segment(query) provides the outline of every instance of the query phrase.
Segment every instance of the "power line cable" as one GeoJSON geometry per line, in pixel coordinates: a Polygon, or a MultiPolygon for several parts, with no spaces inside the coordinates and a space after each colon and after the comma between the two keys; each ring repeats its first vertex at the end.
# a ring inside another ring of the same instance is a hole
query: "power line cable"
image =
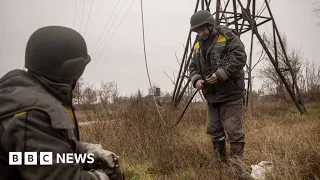
{"type": "Polygon", "coordinates": [[[101,46],[104,42],[105,41],[107,36],[112,28],[112,27],[117,19],[126,2],[128,0],[125,0],[120,9],[120,10],[116,16],[109,29],[107,33],[104,37],[102,41],[97,50],[97,52],[98,52],[101,46]]]}
{"type": "MultiPolygon", "coordinates": [[[[102,38],[104,30],[104,28],[105,30],[108,24],[109,24],[110,20],[112,17],[114,13],[117,8],[117,7],[119,4],[120,0],[118,0],[118,1],[115,7],[114,8],[112,13],[111,14],[111,15],[108,20],[104,27],[102,32],[101,33],[99,37],[99,40],[102,38]]],[[[98,42],[96,45],[96,47],[99,43],[99,41],[98,42]]]]}
{"type": "Polygon", "coordinates": [[[107,47],[110,43],[111,40],[117,31],[120,26],[127,15],[132,6],[135,1],[136,0],[133,0],[130,6],[127,10],[125,14],[118,25],[116,29],[112,35],[108,42],[103,49],[102,53],[99,55],[98,60],[99,60],[102,54],[103,54],[107,47]]]}
{"type": "Polygon", "coordinates": [[[83,20],[83,15],[85,3],[85,0],[83,2],[82,12],[81,19],[81,23],[79,32],[81,32],[83,20]]]}
{"type": "Polygon", "coordinates": [[[156,96],[155,98],[154,92],[151,81],[148,68],[146,53],[145,40],[144,24],[143,9],[143,5],[142,0],[141,1],[141,18],[142,22],[143,38],[143,42],[144,52],[144,56],[146,68],[147,73],[150,87],[153,93],[152,92],[154,100],[154,101],[159,115],[162,121],[163,123],[164,121],[164,120],[161,114],[159,107],[157,103],[156,96]]]}
{"type": "Polygon", "coordinates": [[[85,37],[87,29],[89,22],[92,8],[93,2],[95,0],[91,0],[91,3],[88,17],[87,22],[85,27],[85,31],[84,36],[85,37]]]}

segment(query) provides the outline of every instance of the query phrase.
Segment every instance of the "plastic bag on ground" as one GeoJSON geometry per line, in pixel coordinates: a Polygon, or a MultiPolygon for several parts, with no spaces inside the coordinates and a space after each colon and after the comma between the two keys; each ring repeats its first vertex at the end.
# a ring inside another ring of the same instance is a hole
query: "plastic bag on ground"
{"type": "Polygon", "coordinates": [[[256,180],[266,180],[266,174],[271,172],[273,167],[273,163],[271,162],[265,161],[261,161],[260,163],[255,165],[251,165],[252,170],[251,175],[252,178],[256,180]]]}

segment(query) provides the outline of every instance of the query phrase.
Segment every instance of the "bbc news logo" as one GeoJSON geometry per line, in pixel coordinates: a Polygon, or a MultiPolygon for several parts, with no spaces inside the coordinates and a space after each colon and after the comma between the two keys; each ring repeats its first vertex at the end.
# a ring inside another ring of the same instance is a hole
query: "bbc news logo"
{"type": "Polygon", "coordinates": [[[94,163],[94,154],[90,153],[81,154],[73,153],[61,153],[63,154],[57,153],[54,160],[53,157],[53,153],[51,152],[40,152],[38,155],[38,152],[23,152],[25,153],[19,152],[9,152],[9,165],[51,165],[54,163],[58,164],[61,163],[67,164],[80,163],[94,163]]]}

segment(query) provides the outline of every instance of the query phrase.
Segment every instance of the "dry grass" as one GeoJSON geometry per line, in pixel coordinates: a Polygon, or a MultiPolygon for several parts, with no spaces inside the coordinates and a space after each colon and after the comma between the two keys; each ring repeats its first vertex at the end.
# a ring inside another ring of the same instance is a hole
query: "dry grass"
{"type": "Polygon", "coordinates": [[[113,114],[106,113],[103,108],[97,108],[93,113],[86,115],[81,115],[81,119],[102,121],[97,125],[87,126],[81,126],[82,140],[102,144],[105,148],[118,154],[121,158],[125,171],[127,179],[175,179],[179,180],[200,179],[239,179],[241,174],[238,170],[240,166],[244,175],[249,176],[251,172],[250,164],[256,164],[264,160],[274,162],[274,168],[268,179],[295,180],[320,179],[320,106],[312,105],[308,107],[310,115],[301,117],[292,106],[274,104],[257,106],[253,117],[246,116],[244,120],[244,126],[246,137],[245,159],[235,165],[223,165],[215,161],[212,155],[212,147],[209,139],[205,132],[206,108],[205,104],[193,104],[188,110],[178,127],[172,127],[182,111],[171,110],[167,107],[161,108],[165,121],[160,120],[153,103],[144,102],[140,100],[132,101],[127,107],[120,106],[113,107],[113,114]]]}

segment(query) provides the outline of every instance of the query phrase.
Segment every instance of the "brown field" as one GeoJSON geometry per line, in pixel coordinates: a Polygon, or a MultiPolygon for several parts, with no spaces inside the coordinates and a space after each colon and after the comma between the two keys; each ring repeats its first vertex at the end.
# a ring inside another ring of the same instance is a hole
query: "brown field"
{"type": "Polygon", "coordinates": [[[272,173],[267,175],[268,179],[291,180],[307,180],[320,179],[320,105],[314,104],[307,104],[309,115],[301,116],[291,104],[277,103],[263,104],[258,102],[254,110],[254,116],[245,115],[244,122],[244,127],[246,138],[245,158],[241,161],[224,165],[218,162],[213,158],[212,145],[205,131],[206,109],[206,103],[195,103],[191,105],[178,126],[172,127],[183,110],[173,110],[168,107],[161,107],[161,111],[165,121],[160,119],[153,102],[146,102],[142,100],[135,100],[126,105],[111,105],[109,110],[98,106],[88,112],[78,111],[78,121],[99,121],[94,124],[81,125],[80,130],[83,141],[100,143],[107,149],[114,152],[120,156],[125,173],[127,179],[140,180],[158,179],[191,180],[219,179],[226,180],[249,176],[251,172],[250,165],[259,163],[261,161],[272,161],[274,166],[272,173]],[[240,168],[242,173],[238,173],[240,168]]]}

